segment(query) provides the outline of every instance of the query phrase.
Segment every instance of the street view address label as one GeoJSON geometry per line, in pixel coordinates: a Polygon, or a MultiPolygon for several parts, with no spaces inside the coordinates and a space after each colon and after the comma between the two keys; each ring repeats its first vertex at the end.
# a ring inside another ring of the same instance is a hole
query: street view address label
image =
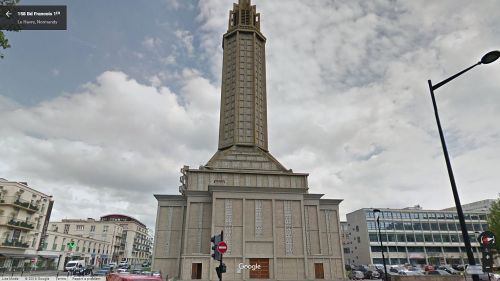
{"type": "Polygon", "coordinates": [[[63,5],[14,5],[12,6],[0,6],[0,30],[67,30],[67,7],[63,5]]]}

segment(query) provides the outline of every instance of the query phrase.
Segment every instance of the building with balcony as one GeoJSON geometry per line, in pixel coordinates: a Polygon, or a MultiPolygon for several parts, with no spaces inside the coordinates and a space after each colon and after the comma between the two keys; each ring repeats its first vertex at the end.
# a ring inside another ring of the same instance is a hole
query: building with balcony
{"type": "MultiPolygon", "coordinates": [[[[468,263],[457,213],[453,210],[424,210],[419,206],[409,208],[399,209],[380,208],[380,219],[381,237],[384,247],[384,252],[387,264],[403,264],[407,263],[415,265],[432,264],[464,264],[468,263]]],[[[376,220],[372,209],[364,208],[347,214],[347,253],[345,253],[346,263],[355,265],[368,264],[382,264],[382,249],[380,245],[376,220]]],[[[488,211],[464,211],[465,220],[476,262],[480,262],[481,250],[477,238],[478,234],[488,229],[487,223],[488,211]]]]}
{"type": "Polygon", "coordinates": [[[47,224],[49,220],[53,204],[52,196],[47,195],[28,186],[26,182],[17,182],[0,179],[0,268],[12,269],[13,268],[28,267],[37,260],[37,251],[46,238],[47,224]]]}
{"type": "Polygon", "coordinates": [[[101,263],[118,262],[124,257],[125,249],[125,242],[124,237],[125,233],[123,227],[115,222],[109,221],[101,221],[90,218],[85,219],[64,219],[61,221],[54,221],[50,222],[49,229],[51,233],[59,234],[59,237],[64,237],[61,235],[71,235],[82,238],[106,242],[108,246],[100,252],[95,255],[89,260],[92,264],[101,263]]]}
{"type": "Polygon", "coordinates": [[[111,215],[101,216],[101,222],[110,222],[115,223],[123,228],[123,232],[122,243],[124,247],[124,251],[122,259],[127,261],[131,264],[140,264],[151,259],[152,243],[152,238],[149,233],[149,231],[145,224],[134,218],[129,216],[118,214],[109,214],[111,215]]]}

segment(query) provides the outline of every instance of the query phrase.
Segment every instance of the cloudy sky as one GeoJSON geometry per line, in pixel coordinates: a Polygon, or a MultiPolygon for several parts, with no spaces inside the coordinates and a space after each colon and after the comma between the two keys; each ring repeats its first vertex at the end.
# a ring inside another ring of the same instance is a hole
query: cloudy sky
{"type": "MultiPolygon", "coordinates": [[[[55,197],[52,219],[97,217],[110,213],[130,214],[154,228],[157,204],[152,194],[178,194],[179,169],[184,165],[195,167],[206,163],[217,148],[222,55],[221,37],[227,28],[227,16],[234,0],[88,1],[62,1],[45,1],[68,6],[68,31],[25,31],[7,34],[12,46],[0,62],[0,177],[15,181],[26,181],[34,188],[55,197]]],[[[363,207],[404,207],[419,204],[425,208],[436,209],[454,206],[426,80],[436,83],[477,62],[486,52],[500,48],[499,1],[369,1],[297,0],[275,1],[253,0],[261,14],[261,30],[266,37],[268,113],[270,151],[286,168],[309,173],[310,193],[325,193],[324,198],[341,198],[341,216],[363,207]]],[[[480,66],[435,92],[462,203],[498,197],[500,177],[500,62],[480,66]]],[[[40,2],[23,0],[22,5],[40,2]]]]}

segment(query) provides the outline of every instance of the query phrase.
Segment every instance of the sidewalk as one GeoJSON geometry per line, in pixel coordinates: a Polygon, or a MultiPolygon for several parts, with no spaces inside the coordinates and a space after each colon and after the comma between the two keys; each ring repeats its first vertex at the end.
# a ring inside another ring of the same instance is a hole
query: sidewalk
{"type": "Polygon", "coordinates": [[[37,271],[10,271],[0,272],[0,277],[15,276],[56,276],[59,271],[59,276],[66,276],[67,272],[60,271],[54,270],[39,270],[37,271]]]}

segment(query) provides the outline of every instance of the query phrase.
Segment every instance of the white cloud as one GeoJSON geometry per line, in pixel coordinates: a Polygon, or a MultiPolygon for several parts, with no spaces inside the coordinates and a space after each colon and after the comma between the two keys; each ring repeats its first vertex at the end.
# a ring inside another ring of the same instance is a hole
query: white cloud
{"type": "Polygon", "coordinates": [[[178,10],[181,6],[181,5],[178,0],[165,0],[165,1],[167,5],[168,9],[178,10]]]}
{"type": "Polygon", "coordinates": [[[162,41],[161,39],[156,37],[151,37],[147,36],[143,39],[142,44],[142,45],[151,50],[156,49],[160,47],[162,43],[162,41]]]}
{"type": "Polygon", "coordinates": [[[171,55],[168,55],[168,56],[160,58],[160,62],[161,60],[162,64],[167,65],[172,65],[176,63],[176,59],[175,56],[171,55]]]}
{"type": "Polygon", "coordinates": [[[180,41],[188,54],[188,55],[192,55],[194,51],[193,41],[194,37],[189,30],[176,30],[174,33],[175,35],[180,41]]]}
{"type": "Polygon", "coordinates": [[[177,96],[166,87],[162,87],[158,77],[151,77],[154,87],[141,84],[120,72],[106,72],[99,76],[96,82],[84,85],[81,92],[59,97],[34,106],[25,108],[8,106],[0,114],[3,126],[0,135],[0,158],[2,163],[0,173],[12,180],[25,180],[49,194],[53,194],[56,202],[54,214],[56,218],[81,216],[81,210],[89,210],[88,216],[102,216],[103,208],[89,208],[109,201],[113,203],[103,209],[108,211],[136,214],[138,204],[152,207],[143,209],[144,220],[150,226],[154,225],[155,211],[153,193],[176,192],[179,167],[187,163],[199,164],[207,161],[216,142],[218,90],[196,72],[189,71],[184,80],[180,94],[183,98],[182,106],[177,96]],[[69,203],[65,201],[70,195],[85,198],[93,202],[90,206],[83,200],[72,199],[69,203]],[[188,155],[189,161],[179,161],[188,155]],[[117,202],[130,202],[123,205],[117,202]]]}

